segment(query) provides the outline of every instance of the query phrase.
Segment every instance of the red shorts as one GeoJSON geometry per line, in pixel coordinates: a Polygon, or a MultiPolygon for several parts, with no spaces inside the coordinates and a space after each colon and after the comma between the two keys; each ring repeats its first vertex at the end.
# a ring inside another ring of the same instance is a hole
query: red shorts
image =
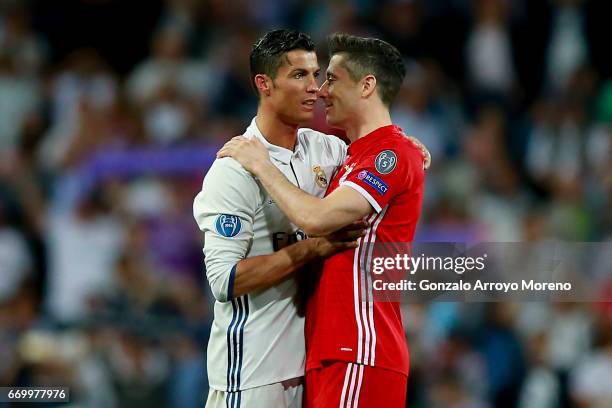
{"type": "Polygon", "coordinates": [[[405,404],[407,388],[407,376],[390,370],[341,361],[335,361],[325,365],[321,368],[308,371],[305,378],[305,408],[312,408],[368,408],[372,407],[399,408],[404,408],[405,404]]]}

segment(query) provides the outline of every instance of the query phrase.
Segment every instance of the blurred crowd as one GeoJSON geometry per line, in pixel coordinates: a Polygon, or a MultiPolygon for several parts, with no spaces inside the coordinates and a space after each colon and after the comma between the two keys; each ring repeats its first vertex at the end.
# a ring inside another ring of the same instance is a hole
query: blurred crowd
{"type": "MultiPolygon", "coordinates": [[[[608,50],[610,5],[596,0],[387,0],[300,1],[296,0],[164,0],[143,3],[114,0],[0,0],[0,386],[69,385],[74,406],[109,407],[201,407],[207,390],[205,347],[212,315],[212,299],[204,277],[201,236],[191,214],[191,204],[217,148],[230,137],[241,133],[256,111],[257,101],[249,82],[248,57],[252,43],[269,28],[292,27],[310,33],[319,46],[320,67],[326,68],[325,35],[337,31],[383,38],[397,46],[405,56],[408,74],[391,116],[399,126],[422,141],[433,155],[417,240],[448,242],[505,242],[555,240],[596,242],[612,240],[612,60],[608,50]]],[[[411,349],[410,407],[478,408],[493,407],[612,407],[612,306],[600,303],[447,303],[407,304],[402,308],[411,349]]],[[[602,290],[612,294],[612,259],[604,257],[599,267],[611,277],[602,290]]],[[[343,136],[327,126],[320,110],[310,127],[343,136]]]]}

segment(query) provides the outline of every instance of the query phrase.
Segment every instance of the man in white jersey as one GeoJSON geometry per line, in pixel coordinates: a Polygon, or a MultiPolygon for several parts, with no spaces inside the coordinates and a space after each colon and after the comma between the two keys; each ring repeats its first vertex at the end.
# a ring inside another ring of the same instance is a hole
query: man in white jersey
{"type": "MultiPolygon", "coordinates": [[[[214,161],[204,180],[202,190],[194,200],[194,216],[205,237],[204,251],[207,277],[215,297],[214,318],[207,353],[210,390],[206,407],[301,407],[303,391],[300,378],[304,375],[304,321],[297,314],[293,298],[297,286],[289,275],[308,262],[354,246],[365,225],[360,222],[326,237],[304,239],[306,235],[287,219],[255,178],[230,157],[214,161]]],[[[244,133],[259,139],[267,148],[274,164],[291,182],[308,193],[322,197],[332,176],[345,159],[346,145],[338,138],[297,126],[312,119],[317,96],[319,69],[313,43],[306,34],[288,30],[276,30],[266,34],[254,46],[250,56],[251,76],[260,100],[257,115],[244,133]]]]}

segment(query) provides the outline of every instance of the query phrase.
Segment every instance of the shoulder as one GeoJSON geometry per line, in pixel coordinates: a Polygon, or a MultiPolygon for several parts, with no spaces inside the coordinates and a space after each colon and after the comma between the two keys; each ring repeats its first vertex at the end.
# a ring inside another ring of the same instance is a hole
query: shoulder
{"type": "Polygon", "coordinates": [[[216,185],[232,186],[236,186],[252,188],[258,188],[257,182],[251,173],[246,170],[235,160],[229,157],[218,159],[215,160],[204,177],[203,186],[209,188],[216,185]]]}
{"type": "Polygon", "coordinates": [[[422,169],[424,160],[423,154],[419,147],[411,140],[406,136],[402,134],[394,134],[381,142],[373,151],[373,155],[378,159],[383,159],[386,157],[396,158],[398,165],[409,165],[409,167],[420,168],[422,169]]]}
{"type": "Polygon", "coordinates": [[[223,157],[225,158],[216,159],[211,166],[207,173],[207,176],[211,174],[218,175],[222,175],[232,177],[246,179],[244,180],[250,179],[254,180],[252,175],[245,169],[234,159],[230,157],[223,157]]]}
{"type": "Polygon", "coordinates": [[[420,150],[405,136],[398,135],[397,137],[386,138],[379,143],[372,147],[369,153],[364,159],[369,163],[366,164],[374,167],[376,173],[385,178],[398,179],[404,180],[411,185],[416,182],[420,184],[424,180],[423,156],[420,150]]]}
{"type": "Polygon", "coordinates": [[[233,159],[229,158],[215,159],[215,161],[206,174],[203,181],[201,190],[197,195],[194,201],[194,214],[213,209],[217,212],[224,212],[247,208],[252,212],[261,200],[261,190],[257,182],[252,175],[233,159]]]}

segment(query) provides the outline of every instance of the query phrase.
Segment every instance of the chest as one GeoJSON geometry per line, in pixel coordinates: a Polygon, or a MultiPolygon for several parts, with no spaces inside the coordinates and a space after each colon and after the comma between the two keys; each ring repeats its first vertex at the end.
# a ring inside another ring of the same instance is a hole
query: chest
{"type": "MultiPolygon", "coordinates": [[[[330,158],[326,158],[320,153],[314,151],[307,155],[294,155],[291,160],[282,162],[278,160],[272,160],[275,165],[283,174],[288,181],[308,194],[319,197],[323,197],[328,188],[333,175],[337,169],[337,164],[330,158]]],[[[258,181],[260,194],[260,203],[259,208],[256,214],[256,224],[261,224],[261,228],[270,231],[279,232],[294,231],[296,228],[279,208],[274,200],[258,181]]]]}
{"type": "MultiPolygon", "coordinates": [[[[306,155],[296,155],[288,162],[272,161],[276,166],[292,184],[307,193],[319,197],[323,197],[330,185],[331,180],[337,169],[337,164],[332,160],[314,152],[306,155]]],[[[267,206],[273,204],[273,200],[262,187],[262,205],[267,206]]]]}

